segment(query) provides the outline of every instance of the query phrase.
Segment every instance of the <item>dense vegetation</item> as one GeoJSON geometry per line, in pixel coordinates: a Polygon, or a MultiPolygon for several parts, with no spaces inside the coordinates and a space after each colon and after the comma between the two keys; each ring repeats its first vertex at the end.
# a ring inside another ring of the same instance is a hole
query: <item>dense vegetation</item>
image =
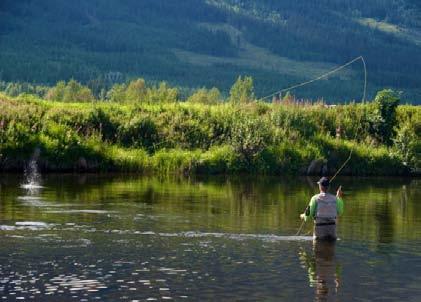
{"type": "Polygon", "coordinates": [[[173,173],[228,173],[311,174],[333,173],[344,161],[353,149],[353,157],[342,173],[354,175],[399,175],[419,172],[421,155],[421,111],[419,106],[398,105],[399,99],[393,91],[387,90],[380,91],[372,103],[328,106],[321,102],[314,104],[297,101],[290,95],[278,102],[271,104],[255,101],[252,78],[240,77],[232,87],[228,99],[224,101],[217,89],[199,89],[184,102],[180,102],[178,90],[165,83],[154,85],[146,84],[142,78],[123,85],[116,85],[106,92],[107,98],[102,101],[94,100],[90,90],[76,81],[61,82],[46,91],[47,101],[32,95],[23,95],[14,98],[1,95],[0,100],[0,166],[2,170],[22,170],[34,153],[42,169],[52,171],[127,171],[173,173]]]}
{"type": "MultiPolygon", "coordinates": [[[[103,89],[108,90],[112,85],[140,76],[150,81],[164,80],[172,84],[190,87],[219,87],[223,95],[227,95],[232,83],[239,73],[254,76],[257,96],[266,95],[274,91],[316,76],[361,54],[368,62],[370,97],[381,87],[390,87],[404,92],[401,97],[404,102],[415,102],[420,99],[421,59],[421,26],[420,7],[417,1],[407,0],[346,1],[340,0],[309,1],[305,0],[243,0],[161,0],[149,1],[127,0],[45,0],[41,1],[29,0],[20,1],[2,0],[0,4],[0,81],[51,85],[57,81],[75,79],[88,85],[97,98],[103,89]]],[[[333,76],[327,81],[323,81],[298,89],[293,93],[301,97],[322,97],[329,101],[360,100],[363,76],[360,64],[354,64],[344,71],[333,76]]]]}

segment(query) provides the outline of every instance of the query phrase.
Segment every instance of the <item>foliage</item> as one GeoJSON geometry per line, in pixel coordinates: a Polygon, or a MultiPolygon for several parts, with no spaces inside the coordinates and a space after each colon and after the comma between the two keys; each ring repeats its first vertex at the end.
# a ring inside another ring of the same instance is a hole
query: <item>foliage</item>
{"type": "MultiPolygon", "coordinates": [[[[168,102],[168,94],[163,93],[153,101],[148,99],[148,90],[153,88],[147,87],[144,102],[99,102],[87,104],[83,102],[51,102],[28,95],[11,98],[0,94],[0,170],[20,170],[37,147],[41,150],[40,164],[42,169],[53,171],[83,170],[94,171],[125,171],[175,173],[234,173],[247,172],[275,174],[306,174],[308,166],[315,160],[326,162],[329,173],[333,173],[353,151],[352,159],[342,173],[350,175],[399,175],[419,171],[420,133],[420,108],[416,106],[402,105],[395,108],[396,134],[392,138],[394,145],[390,146],[380,141],[375,145],[368,143],[372,135],[370,128],[365,126],[366,117],[372,113],[373,104],[354,104],[329,107],[319,103],[314,105],[307,103],[266,104],[258,102],[233,104],[225,101],[210,105],[194,102],[168,102]],[[338,137],[337,132],[339,125],[342,129],[338,137]]],[[[167,86],[164,90],[172,90],[167,86]]]]}
{"type": "Polygon", "coordinates": [[[135,102],[139,103],[145,101],[148,92],[145,80],[142,77],[137,79],[133,80],[126,84],[114,84],[107,93],[106,96],[107,100],[114,102],[135,102]]]}
{"type": "Polygon", "coordinates": [[[178,101],[179,92],[177,88],[170,87],[166,82],[161,82],[158,86],[154,86],[150,88],[147,89],[147,93],[146,93],[148,101],[152,103],[162,103],[160,102],[169,103],[178,101]]]}
{"type": "Polygon", "coordinates": [[[211,105],[212,104],[216,104],[220,102],[222,98],[220,92],[216,87],[213,88],[209,90],[205,88],[198,89],[195,93],[190,96],[187,101],[192,103],[205,104],[211,105]]]}
{"type": "Polygon", "coordinates": [[[235,117],[231,131],[231,144],[236,152],[249,164],[257,157],[259,156],[261,152],[271,144],[270,130],[267,123],[258,118],[240,114],[235,117]]]}
{"type": "Polygon", "coordinates": [[[373,103],[372,111],[369,117],[368,124],[369,122],[369,131],[372,136],[379,141],[387,144],[391,144],[394,133],[394,128],[397,122],[396,117],[396,110],[398,105],[400,101],[396,93],[391,90],[387,89],[378,92],[373,103]]]}
{"type": "Polygon", "coordinates": [[[399,128],[396,135],[395,139],[393,140],[394,144],[395,151],[401,158],[405,165],[407,165],[413,169],[417,170],[421,169],[421,114],[419,111],[410,119],[405,121],[399,128]]]}
{"type": "Polygon", "coordinates": [[[18,96],[22,94],[29,94],[36,95],[39,97],[44,97],[48,91],[49,88],[47,86],[30,84],[31,83],[25,83],[13,82],[7,83],[3,81],[0,81],[0,91],[2,91],[6,94],[10,96],[14,97],[18,96]]]}
{"type": "Polygon", "coordinates": [[[230,90],[230,96],[229,98],[230,102],[237,104],[240,103],[248,103],[254,100],[255,98],[254,91],[253,80],[251,77],[247,76],[243,77],[239,76],[237,80],[233,85],[230,90]]]}
{"type": "Polygon", "coordinates": [[[139,115],[134,117],[130,120],[126,122],[122,122],[117,130],[118,136],[117,141],[122,145],[128,147],[140,147],[150,151],[154,150],[155,144],[159,143],[159,135],[157,127],[154,121],[151,117],[139,115]]]}
{"type": "Polygon", "coordinates": [[[116,84],[111,87],[111,89],[107,92],[106,96],[107,100],[108,100],[112,102],[120,102],[126,100],[126,94],[127,86],[124,84],[116,84]]]}
{"type": "Polygon", "coordinates": [[[56,84],[57,85],[48,90],[46,97],[48,100],[70,102],[84,102],[93,101],[94,97],[92,94],[91,90],[87,87],[83,85],[72,79],[68,82],[61,81],[56,84]]]}
{"type": "Polygon", "coordinates": [[[147,90],[146,91],[146,87],[145,80],[140,78],[139,79],[131,81],[128,85],[126,91],[126,99],[129,101],[137,102],[141,102],[145,98],[147,90]]]}

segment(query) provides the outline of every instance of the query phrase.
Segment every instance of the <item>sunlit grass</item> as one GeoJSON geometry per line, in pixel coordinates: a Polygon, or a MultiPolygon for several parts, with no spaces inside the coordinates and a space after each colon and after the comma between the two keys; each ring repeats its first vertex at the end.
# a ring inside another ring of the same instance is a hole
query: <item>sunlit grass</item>
{"type": "MultiPolygon", "coordinates": [[[[41,149],[42,167],[48,170],[128,171],[145,173],[156,172],[164,174],[172,173],[185,174],[201,173],[222,174],[231,173],[306,174],[308,166],[315,160],[327,163],[327,169],[331,173],[343,163],[352,151],[352,159],[344,170],[344,174],[358,175],[403,174],[408,168],[399,157],[396,148],[374,141],[367,129],[367,118],[372,110],[369,104],[354,104],[329,107],[322,103],[290,102],[271,104],[257,102],[235,105],[228,103],[212,105],[185,103],[154,104],[114,103],[99,102],[93,103],[64,103],[47,101],[27,96],[16,98],[0,96],[0,158],[3,169],[17,169],[32,156],[35,148],[41,149]]],[[[398,124],[419,124],[420,107],[406,105],[398,107],[398,124]]]]}

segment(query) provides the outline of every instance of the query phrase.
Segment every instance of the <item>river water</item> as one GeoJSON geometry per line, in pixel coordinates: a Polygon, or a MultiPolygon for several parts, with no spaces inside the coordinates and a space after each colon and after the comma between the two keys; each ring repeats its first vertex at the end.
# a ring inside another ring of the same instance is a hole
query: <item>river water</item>
{"type": "Polygon", "coordinates": [[[421,301],[421,179],[374,178],[337,178],[337,184],[342,184],[345,195],[345,212],[338,225],[339,240],[333,244],[314,244],[311,237],[312,222],[306,225],[302,236],[294,236],[300,225],[299,215],[317,189],[314,178],[200,177],[187,179],[150,177],[127,175],[45,175],[40,186],[22,186],[23,178],[18,175],[0,175],[0,301],[290,301],[421,301]]]}

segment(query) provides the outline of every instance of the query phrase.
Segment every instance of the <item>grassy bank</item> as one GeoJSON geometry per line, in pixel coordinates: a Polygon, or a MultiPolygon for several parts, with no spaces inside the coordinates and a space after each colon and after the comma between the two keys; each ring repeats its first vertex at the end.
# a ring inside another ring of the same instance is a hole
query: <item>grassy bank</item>
{"type": "Polygon", "coordinates": [[[342,174],[353,175],[404,175],[416,172],[419,168],[421,108],[416,106],[399,106],[396,111],[396,126],[388,132],[383,132],[384,125],[372,104],[361,105],[353,104],[330,107],[320,104],[312,105],[292,102],[281,104],[271,104],[256,102],[244,104],[221,103],[213,105],[197,104],[188,102],[149,104],[99,102],[89,103],[70,103],[47,101],[28,96],[13,98],[0,95],[0,170],[5,171],[22,171],[30,159],[35,156],[40,168],[45,171],[129,171],[147,173],[254,173],[277,174],[309,174],[334,173],[353,149],[353,156],[342,174]]]}

